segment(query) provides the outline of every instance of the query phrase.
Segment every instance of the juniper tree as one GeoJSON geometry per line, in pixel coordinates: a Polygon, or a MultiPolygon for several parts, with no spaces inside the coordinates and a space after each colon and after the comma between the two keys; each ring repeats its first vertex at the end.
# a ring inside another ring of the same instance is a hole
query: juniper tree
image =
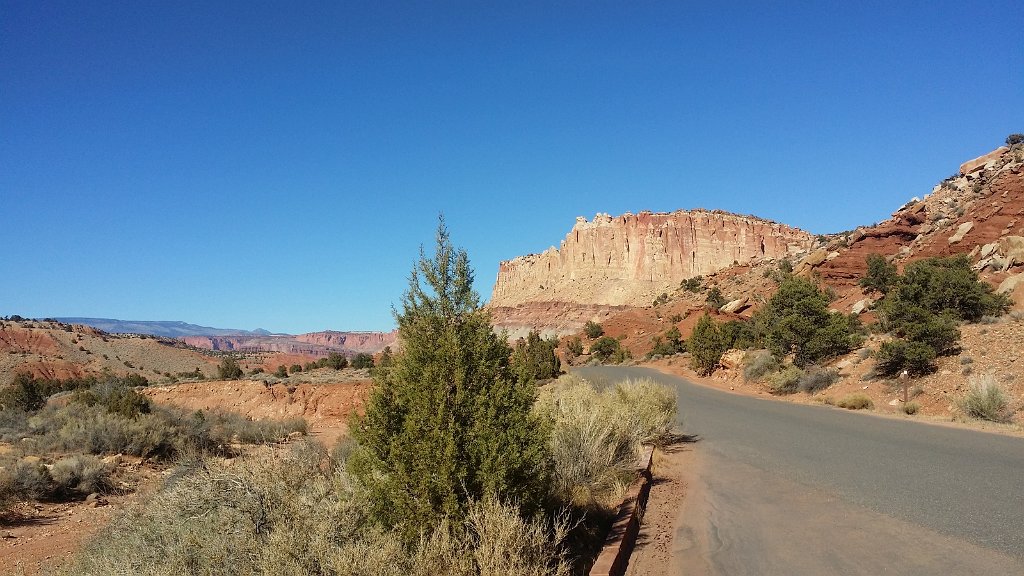
{"type": "Polygon", "coordinates": [[[549,469],[545,429],[531,411],[535,393],[533,382],[517,378],[509,366],[511,349],[505,340],[494,333],[488,313],[482,309],[472,285],[473,275],[466,252],[453,248],[442,219],[437,230],[434,258],[428,258],[422,248],[399,309],[394,311],[402,349],[393,357],[390,368],[375,372],[375,387],[367,403],[365,415],[354,420],[352,430],[360,447],[349,461],[352,471],[369,492],[373,517],[383,526],[398,529],[408,542],[435,526],[443,515],[458,521],[465,515],[468,501],[492,496],[520,506],[525,515],[537,510],[546,491],[549,469]]]}

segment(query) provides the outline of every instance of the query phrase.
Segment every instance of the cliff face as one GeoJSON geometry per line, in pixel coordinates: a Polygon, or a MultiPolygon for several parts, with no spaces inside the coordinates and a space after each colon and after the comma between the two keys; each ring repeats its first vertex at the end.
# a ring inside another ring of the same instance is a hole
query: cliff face
{"type": "Polygon", "coordinates": [[[766,220],[717,211],[696,210],[667,213],[642,212],[614,217],[599,213],[592,222],[580,217],[558,249],[552,247],[543,253],[519,257],[501,263],[490,303],[491,307],[514,307],[533,302],[566,302],[587,305],[623,306],[647,306],[659,294],[677,288],[683,279],[711,273],[731,265],[761,258],[780,259],[808,250],[814,241],[808,232],[766,220]]]}

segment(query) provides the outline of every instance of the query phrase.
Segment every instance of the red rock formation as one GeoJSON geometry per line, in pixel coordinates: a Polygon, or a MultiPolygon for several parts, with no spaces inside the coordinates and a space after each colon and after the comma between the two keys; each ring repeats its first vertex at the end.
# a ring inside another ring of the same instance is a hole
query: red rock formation
{"type": "Polygon", "coordinates": [[[378,332],[348,332],[324,331],[293,336],[289,335],[255,336],[189,336],[181,339],[187,344],[199,348],[219,351],[256,352],[272,352],[310,356],[326,356],[332,352],[351,354],[363,352],[370,353],[379,352],[387,346],[395,346],[397,332],[382,333],[378,332]]]}
{"type": "Polygon", "coordinates": [[[675,288],[684,279],[713,272],[737,263],[744,263],[757,258],[783,258],[808,249],[814,239],[806,232],[767,220],[717,211],[696,210],[667,213],[644,212],[613,217],[599,213],[592,222],[580,217],[558,249],[552,248],[542,253],[520,257],[501,263],[490,303],[491,307],[512,307],[535,302],[568,302],[588,305],[627,306],[649,305],[658,294],[675,288]]]}

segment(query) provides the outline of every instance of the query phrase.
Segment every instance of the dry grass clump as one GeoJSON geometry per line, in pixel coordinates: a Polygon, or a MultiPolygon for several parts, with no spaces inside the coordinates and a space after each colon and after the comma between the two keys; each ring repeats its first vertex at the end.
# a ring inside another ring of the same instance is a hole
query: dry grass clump
{"type": "Polygon", "coordinates": [[[556,498],[576,506],[606,508],[617,505],[625,488],[636,475],[636,464],[642,445],[648,443],[662,445],[669,443],[675,435],[677,402],[674,390],[647,379],[625,381],[599,391],[588,382],[574,375],[567,375],[541,390],[535,409],[551,426],[550,447],[554,464],[553,492],[556,498]]]}
{"type": "Polygon", "coordinates": [[[920,411],[920,405],[916,402],[908,402],[903,404],[901,408],[902,412],[908,415],[913,415],[920,411]]]}
{"type": "Polygon", "coordinates": [[[1007,422],[1011,420],[1013,414],[1009,408],[1009,400],[1005,392],[997,383],[994,374],[986,374],[975,378],[971,378],[969,391],[957,401],[958,408],[968,417],[996,422],[1007,422]]]}
{"type": "Polygon", "coordinates": [[[743,358],[742,363],[744,380],[749,381],[759,381],[769,374],[778,371],[781,367],[777,358],[769,350],[755,350],[746,353],[743,358]]]}
{"type": "Polygon", "coordinates": [[[873,402],[870,397],[862,393],[855,393],[844,397],[837,401],[835,405],[839,407],[851,410],[872,409],[874,406],[873,402]]]}
{"type": "Polygon", "coordinates": [[[804,373],[801,369],[795,366],[789,366],[784,369],[776,373],[770,375],[767,380],[771,393],[776,395],[791,394],[797,392],[799,382],[804,373]]]}
{"type": "Polygon", "coordinates": [[[53,465],[46,465],[41,460],[33,458],[14,459],[9,457],[0,462],[0,512],[4,512],[10,504],[18,501],[35,500],[59,501],[82,498],[92,493],[107,493],[113,490],[113,468],[95,457],[88,455],[74,455],[59,459],[53,465]]]}
{"type": "Polygon", "coordinates": [[[480,575],[484,574],[569,575],[569,566],[559,546],[566,533],[565,523],[521,519],[516,507],[490,500],[471,503],[465,523],[455,524],[444,518],[434,530],[409,547],[395,533],[371,525],[365,496],[345,470],[344,463],[332,462],[322,446],[312,441],[295,445],[288,453],[267,458],[244,458],[231,465],[199,461],[172,477],[153,499],[116,519],[64,569],[66,574],[158,574],[297,575],[316,574],[361,575],[480,575]]]}
{"type": "Polygon", "coordinates": [[[826,389],[838,380],[839,374],[838,370],[816,367],[809,367],[798,379],[797,384],[797,388],[802,391],[811,394],[826,389]]]}

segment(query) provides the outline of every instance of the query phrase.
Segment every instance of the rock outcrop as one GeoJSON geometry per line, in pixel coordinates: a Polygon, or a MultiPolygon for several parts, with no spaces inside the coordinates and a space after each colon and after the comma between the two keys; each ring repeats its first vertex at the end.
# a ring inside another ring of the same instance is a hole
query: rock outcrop
{"type": "Polygon", "coordinates": [[[189,336],[181,339],[188,345],[216,351],[228,351],[252,353],[259,352],[269,352],[315,356],[326,356],[333,351],[347,354],[379,352],[387,346],[395,346],[398,332],[351,332],[323,331],[292,336],[288,335],[253,336],[242,335],[234,336],[189,336]]]}
{"type": "Polygon", "coordinates": [[[491,307],[514,307],[537,302],[566,302],[587,305],[616,306],[648,306],[658,294],[676,289],[683,279],[711,273],[732,265],[758,259],[780,259],[808,251],[814,239],[808,232],[766,220],[718,211],[695,210],[666,213],[643,212],[615,217],[599,213],[592,222],[581,217],[557,250],[553,247],[542,253],[519,257],[501,263],[490,303],[491,307]]]}

